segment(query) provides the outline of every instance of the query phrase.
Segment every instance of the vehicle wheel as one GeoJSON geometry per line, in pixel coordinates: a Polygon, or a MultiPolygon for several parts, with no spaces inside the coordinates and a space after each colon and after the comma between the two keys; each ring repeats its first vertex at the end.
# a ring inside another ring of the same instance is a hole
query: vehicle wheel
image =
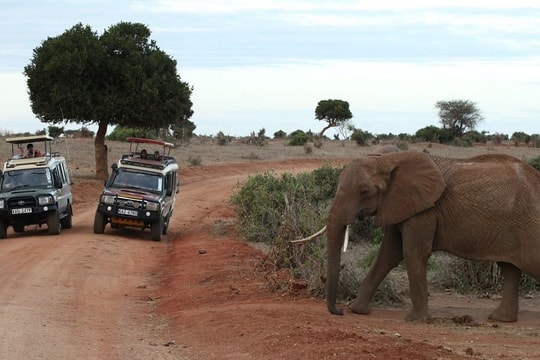
{"type": "Polygon", "coordinates": [[[163,229],[162,234],[165,235],[167,234],[170,218],[171,216],[169,215],[164,221],[163,229]]]}
{"type": "Polygon", "coordinates": [[[154,241],[161,241],[163,233],[164,223],[163,217],[159,216],[161,217],[153,223],[151,227],[151,239],[154,241]]]}
{"type": "Polygon", "coordinates": [[[60,229],[61,229],[59,217],[57,211],[52,211],[47,214],[47,220],[48,234],[51,235],[56,235],[60,234],[60,229]]]}
{"type": "Polygon", "coordinates": [[[103,234],[104,232],[105,222],[105,218],[104,214],[98,211],[96,211],[94,221],[94,233],[99,234],[103,234]]]}
{"type": "Polygon", "coordinates": [[[66,209],[66,216],[60,220],[61,227],[64,229],[68,229],[72,227],[72,208],[70,204],[69,203],[66,209]]]}
{"type": "Polygon", "coordinates": [[[0,238],[5,239],[3,238],[7,238],[7,228],[2,221],[1,223],[0,221],[0,238]]]}
{"type": "Polygon", "coordinates": [[[24,225],[13,225],[14,232],[19,233],[25,232],[24,231],[24,225]]]}

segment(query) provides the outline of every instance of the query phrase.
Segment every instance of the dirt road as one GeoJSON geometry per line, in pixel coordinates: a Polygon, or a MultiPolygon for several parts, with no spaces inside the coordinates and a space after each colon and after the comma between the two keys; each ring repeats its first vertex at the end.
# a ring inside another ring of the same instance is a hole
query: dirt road
{"type": "Polygon", "coordinates": [[[264,255],[238,239],[234,232],[234,215],[228,203],[231,189],[250,173],[271,169],[293,171],[318,167],[325,160],[260,162],[221,166],[181,168],[181,186],[174,218],[168,234],[162,242],[149,241],[150,232],[111,230],[108,226],[104,235],[95,235],[92,231],[93,217],[101,182],[75,178],[74,226],[57,236],[48,236],[45,230],[29,226],[24,234],[8,233],[10,238],[0,241],[0,359],[334,359],[540,359],[540,301],[535,298],[521,299],[520,322],[513,324],[494,324],[486,321],[488,312],[496,306],[497,300],[434,294],[430,297],[430,306],[436,319],[433,324],[410,324],[403,321],[407,309],[376,308],[369,317],[347,313],[343,317],[329,316],[323,301],[310,298],[301,292],[272,292],[269,287],[277,281],[287,281],[286,274],[272,271],[264,263],[264,255]]]}

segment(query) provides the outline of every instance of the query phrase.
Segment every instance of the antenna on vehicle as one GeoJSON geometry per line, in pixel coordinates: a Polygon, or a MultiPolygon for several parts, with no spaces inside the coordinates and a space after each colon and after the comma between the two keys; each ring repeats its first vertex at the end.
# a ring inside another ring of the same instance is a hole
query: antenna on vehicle
{"type": "MultiPolygon", "coordinates": [[[[70,158],[69,155],[69,147],[67,138],[64,133],[65,142],[66,146],[66,158],[70,158]]],[[[64,121],[64,116],[63,111],[61,106],[59,105],[60,110],[63,122],[66,123],[65,119],[64,121]]]]}

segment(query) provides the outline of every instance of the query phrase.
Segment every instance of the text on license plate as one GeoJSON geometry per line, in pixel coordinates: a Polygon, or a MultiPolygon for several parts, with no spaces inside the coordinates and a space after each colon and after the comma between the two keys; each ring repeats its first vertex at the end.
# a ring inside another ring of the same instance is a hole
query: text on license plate
{"type": "Polygon", "coordinates": [[[32,208],[15,208],[17,209],[12,209],[12,214],[23,214],[32,213],[32,208]]]}
{"type": "Polygon", "coordinates": [[[133,216],[137,216],[138,214],[139,213],[135,210],[133,210],[120,208],[118,210],[118,214],[125,215],[133,216]]]}

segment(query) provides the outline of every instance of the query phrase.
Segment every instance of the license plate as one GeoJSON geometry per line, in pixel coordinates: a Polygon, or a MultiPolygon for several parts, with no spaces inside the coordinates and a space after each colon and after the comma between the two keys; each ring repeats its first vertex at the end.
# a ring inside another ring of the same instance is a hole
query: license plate
{"type": "Polygon", "coordinates": [[[118,214],[132,216],[136,216],[138,215],[138,211],[134,210],[119,208],[118,210],[118,214]]]}
{"type": "Polygon", "coordinates": [[[12,209],[12,214],[25,214],[32,213],[32,208],[15,208],[17,209],[12,209]]]}

